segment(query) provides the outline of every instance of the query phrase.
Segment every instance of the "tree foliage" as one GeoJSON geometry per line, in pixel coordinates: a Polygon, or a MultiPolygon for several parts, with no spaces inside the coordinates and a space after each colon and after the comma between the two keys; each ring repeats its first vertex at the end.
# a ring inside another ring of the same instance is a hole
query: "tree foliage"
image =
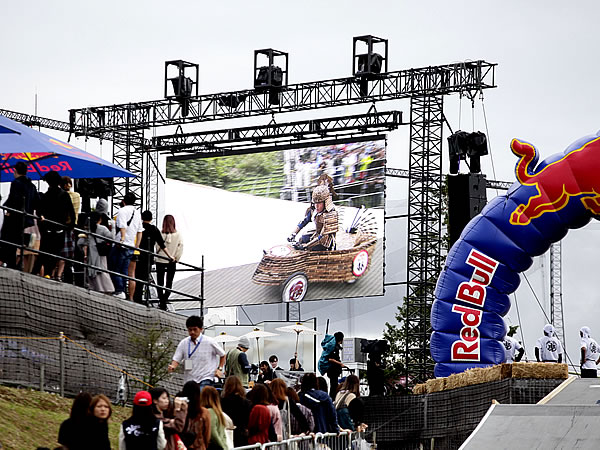
{"type": "Polygon", "coordinates": [[[129,339],[131,351],[131,355],[135,360],[141,375],[142,380],[152,386],[167,378],[168,374],[168,367],[175,349],[175,344],[171,338],[169,329],[156,323],[147,327],[142,334],[130,334],[129,339]]]}
{"type": "Polygon", "coordinates": [[[193,160],[171,162],[167,164],[167,176],[174,179],[217,187],[223,189],[227,189],[234,185],[250,178],[265,177],[282,170],[282,151],[277,151],[222,157],[204,158],[193,160]]]}

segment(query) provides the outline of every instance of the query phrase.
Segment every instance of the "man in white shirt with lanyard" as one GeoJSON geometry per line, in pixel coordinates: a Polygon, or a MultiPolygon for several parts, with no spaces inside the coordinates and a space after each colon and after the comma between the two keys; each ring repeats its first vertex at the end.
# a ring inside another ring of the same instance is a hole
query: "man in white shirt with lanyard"
{"type": "Polygon", "coordinates": [[[535,350],[535,355],[538,362],[562,363],[563,351],[561,343],[557,338],[553,336],[554,328],[552,324],[547,324],[543,327],[544,336],[537,340],[535,350]]]}
{"type": "Polygon", "coordinates": [[[178,345],[173,358],[172,362],[168,367],[169,372],[173,372],[180,364],[183,364],[184,372],[184,383],[190,381],[194,381],[199,384],[201,389],[205,386],[212,385],[215,377],[222,378],[226,358],[225,353],[221,346],[211,338],[202,334],[203,330],[203,318],[198,316],[191,316],[185,321],[189,336],[181,341],[178,345]]]}
{"type": "Polygon", "coordinates": [[[600,350],[596,341],[591,336],[591,332],[589,327],[585,326],[580,329],[581,343],[580,347],[581,351],[581,378],[597,378],[597,372],[596,365],[600,355],[600,350]]]}

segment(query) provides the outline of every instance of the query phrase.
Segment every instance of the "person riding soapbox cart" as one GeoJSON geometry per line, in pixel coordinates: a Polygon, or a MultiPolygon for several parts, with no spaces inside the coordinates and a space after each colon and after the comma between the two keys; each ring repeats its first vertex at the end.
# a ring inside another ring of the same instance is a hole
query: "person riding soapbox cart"
{"type": "Polygon", "coordinates": [[[368,271],[377,240],[374,234],[365,233],[352,227],[350,232],[339,230],[336,234],[336,245],[334,250],[312,251],[298,248],[293,244],[278,245],[265,252],[252,278],[254,282],[261,285],[273,286],[282,285],[281,296],[283,302],[297,302],[303,300],[308,290],[308,282],[339,282],[354,283],[368,271]]]}

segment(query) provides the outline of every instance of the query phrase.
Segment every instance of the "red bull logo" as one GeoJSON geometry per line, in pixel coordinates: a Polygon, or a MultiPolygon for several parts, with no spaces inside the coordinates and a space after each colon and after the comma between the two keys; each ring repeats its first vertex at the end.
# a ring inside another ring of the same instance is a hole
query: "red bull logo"
{"type": "Polygon", "coordinates": [[[456,294],[456,299],[471,304],[477,308],[464,306],[456,304],[452,306],[452,311],[461,315],[461,320],[463,327],[460,332],[460,339],[452,343],[451,354],[452,361],[466,361],[475,362],[480,361],[480,339],[479,326],[482,320],[482,309],[485,303],[486,293],[486,287],[491,283],[499,262],[476,250],[472,249],[467,258],[466,263],[474,268],[470,280],[459,285],[456,294]]]}
{"type": "Polygon", "coordinates": [[[586,209],[590,210],[593,214],[600,215],[600,160],[600,137],[588,142],[579,148],[572,151],[559,160],[547,165],[537,173],[530,175],[530,166],[535,159],[536,153],[535,147],[528,143],[513,139],[511,143],[511,149],[514,154],[520,157],[516,170],[516,175],[520,183],[525,186],[535,186],[538,194],[530,197],[527,204],[520,204],[511,214],[510,223],[514,225],[528,225],[532,220],[550,212],[557,212],[568,205],[572,197],[579,197],[574,201],[580,201],[586,209]]]}
{"type": "MultiPolygon", "coordinates": [[[[73,171],[68,161],[59,161],[54,164],[42,164],[41,162],[26,160],[29,162],[28,169],[28,173],[38,173],[42,176],[46,173],[53,170],[60,173],[67,174],[73,171]]],[[[14,173],[14,163],[12,166],[8,163],[2,163],[1,167],[3,172],[9,174],[14,173]]]]}
{"type": "Polygon", "coordinates": [[[2,154],[1,157],[3,161],[8,161],[9,159],[20,160],[28,162],[34,161],[43,158],[53,157],[54,153],[46,152],[42,152],[30,153],[26,152],[24,153],[10,153],[2,154]]]}

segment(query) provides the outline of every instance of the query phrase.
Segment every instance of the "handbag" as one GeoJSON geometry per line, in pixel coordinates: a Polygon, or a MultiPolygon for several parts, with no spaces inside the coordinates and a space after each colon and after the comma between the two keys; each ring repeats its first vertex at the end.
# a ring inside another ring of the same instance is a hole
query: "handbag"
{"type": "Polygon", "coordinates": [[[187,448],[181,439],[178,434],[174,434],[175,448],[177,450],[187,450],[187,448]]]}
{"type": "Polygon", "coordinates": [[[93,238],[96,244],[96,248],[99,255],[102,256],[108,256],[112,248],[112,242],[105,240],[100,244],[98,242],[95,235],[93,238]]]}

